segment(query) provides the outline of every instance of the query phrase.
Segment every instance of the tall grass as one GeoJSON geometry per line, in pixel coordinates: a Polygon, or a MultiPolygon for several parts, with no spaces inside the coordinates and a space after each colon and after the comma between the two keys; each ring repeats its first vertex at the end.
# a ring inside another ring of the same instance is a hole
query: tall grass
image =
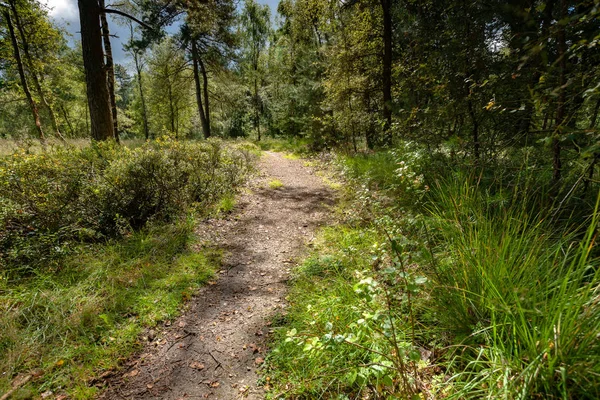
{"type": "Polygon", "coordinates": [[[600,394],[600,277],[598,259],[591,256],[598,229],[598,206],[583,233],[572,227],[557,231],[551,223],[549,212],[533,211],[526,191],[491,196],[470,179],[444,180],[435,188],[431,208],[434,230],[439,244],[432,274],[436,284],[432,294],[431,306],[440,322],[438,329],[452,333],[455,345],[451,362],[453,398],[529,398],[533,396],[548,398],[598,398],[600,394]],[[511,200],[507,202],[494,201],[499,197],[511,200]]]}

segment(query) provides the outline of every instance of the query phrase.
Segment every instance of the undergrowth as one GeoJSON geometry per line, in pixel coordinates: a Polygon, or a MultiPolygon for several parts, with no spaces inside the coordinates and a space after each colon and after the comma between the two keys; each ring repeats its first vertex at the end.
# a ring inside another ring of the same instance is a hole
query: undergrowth
{"type": "Polygon", "coordinates": [[[235,204],[235,192],[251,171],[258,152],[255,146],[246,143],[202,142],[178,142],[167,138],[130,148],[104,143],[77,149],[60,147],[47,152],[31,152],[24,148],[0,160],[0,394],[26,376],[30,381],[13,394],[13,398],[35,398],[41,393],[51,393],[76,399],[94,398],[101,382],[95,380],[101,373],[116,368],[142,344],[141,332],[173,319],[201,285],[209,279],[220,264],[221,250],[206,247],[199,249],[194,234],[195,221],[207,215],[231,212],[235,204]]]}
{"type": "Polygon", "coordinates": [[[504,167],[493,169],[480,168],[477,174],[445,167],[444,154],[431,154],[406,142],[393,151],[368,155],[337,155],[332,163],[348,183],[346,201],[339,209],[346,216],[340,226],[323,230],[315,250],[299,267],[289,299],[291,308],[277,334],[265,373],[271,398],[309,399],[406,398],[503,398],[508,399],[551,398],[574,399],[600,397],[600,302],[600,265],[596,243],[598,232],[598,188],[570,186],[574,181],[566,182],[564,192],[548,186],[547,175],[538,173],[539,168],[516,168],[522,160],[504,160],[504,167]]]}

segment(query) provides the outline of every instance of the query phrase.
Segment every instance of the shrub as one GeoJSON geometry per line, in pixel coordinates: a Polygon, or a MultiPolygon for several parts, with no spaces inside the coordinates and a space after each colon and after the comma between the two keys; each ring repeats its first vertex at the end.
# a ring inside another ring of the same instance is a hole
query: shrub
{"type": "Polygon", "coordinates": [[[132,149],[109,143],[101,143],[82,149],[69,149],[59,148],[47,153],[30,154],[22,150],[0,160],[0,271],[21,274],[39,268],[55,268],[54,261],[69,250],[72,242],[95,241],[118,236],[143,227],[150,221],[171,221],[192,206],[199,211],[206,210],[226,194],[232,192],[245,178],[252,168],[254,149],[246,144],[226,145],[218,141],[196,142],[182,142],[166,139],[160,139],[132,149]]]}

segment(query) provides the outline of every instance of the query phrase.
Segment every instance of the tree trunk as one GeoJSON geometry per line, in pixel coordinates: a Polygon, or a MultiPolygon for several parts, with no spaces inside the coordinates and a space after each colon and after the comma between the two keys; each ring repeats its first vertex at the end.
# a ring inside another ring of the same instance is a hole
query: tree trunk
{"type": "Polygon", "coordinates": [[[260,122],[259,107],[258,90],[258,86],[257,79],[255,76],[254,83],[254,91],[255,113],[255,125],[257,128],[257,140],[260,141],[261,139],[260,122]]]}
{"type": "Polygon", "coordinates": [[[63,115],[68,126],[71,134],[72,139],[73,138],[75,137],[75,133],[72,125],[68,116],[68,114],[66,110],[62,104],[61,103],[60,107],[63,113],[63,115]]]}
{"type": "Polygon", "coordinates": [[[173,98],[172,85],[171,83],[169,67],[165,65],[165,75],[167,78],[167,83],[169,103],[169,114],[170,118],[171,132],[175,134],[175,138],[178,139],[178,133],[175,128],[175,108],[173,102],[173,98]]]}
{"type": "Polygon", "coordinates": [[[56,117],[53,110],[47,100],[44,93],[39,79],[34,67],[32,58],[29,51],[29,44],[26,37],[25,32],[16,7],[15,1],[14,0],[9,2],[15,18],[15,24],[20,35],[29,73],[34,83],[35,88],[42,103],[46,109],[51,120],[52,125],[57,137],[61,139],[64,143],[65,140],[59,129],[56,117]]]}
{"type": "Polygon", "coordinates": [[[467,103],[468,107],[469,114],[471,118],[472,122],[472,134],[474,154],[475,163],[477,164],[480,159],[480,153],[479,130],[479,125],[476,117],[471,99],[469,98],[467,103]]]}
{"type": "Polygon", "coordinates": [[[88,106],[90,115],[91,125],[91,133],[92,139],[98,141],[115,139],[114,128],[110,106],[110,102],[107,84],[107,79],[103,61],[104,57],[102,46],[102,33],[100,23],[100,15],[101,11],[99,6],[97,0],[78,0],[78,5],[80,17],[82,45],[82,49],[86,81],[88,106]]]}
{"type": "Polygon", "coordinates": [[[45,146],[45,137],[41,125],[39,114],[36,103],[32,96],[27,83],[22,61],[20,54],[18,43],[15,33],[10,14],[7,9],[4,14],[9,30],[9,33],[14,52],[15,59],[17,64],[18,72],[25,95],[29,103],[36,128],[38,132],[39,139],[43,146],[45,146]]]}
{"type": "MultiPolygon", "coordinates": [[[[119,143],[118,116],[116,103],[115,90],[114,65],[112,54],[112,47],[110,41],[110,36],[108,24],[105,12],[101,12],[100,15],[103,39],[105,58],[105,65],[107,77],[107,86],[110,100],[112,120],[113,120],[113,128],[116,142],[119,143]]],[[[103,10],[105,7],[105,0],[99,0],[99,5],[103,10]]]]}
{"type": "Polygon", "coordinates": [[[391,4],[392,0],[380,0],[383,12],[383,39],[384,43],[383,60],[383,74],[382,78],[383,90],[383,110],[384,126],[383,139],[382,143],[385,147],[391,145],[392,141],[391,129],[392,117],[391,73],[392,67],[392,31],[391,4]]]}
{"type": "Polygon", "coordinates": [[[369,125],[365,132],[365,137],[367,148],[370,150],[375,149],[376,141],[374,136],[375,130],[372,117],[371,116],[371,98],[370,94],[367,89],[364,93],[364,101],[368,115],[369,121],[369,125]]]}
{"type": "MultiPolygon", "coordinates": [[[[141,66],[138,54],[138,49],[132,48],[134,63],[136,68],[137,78],[140,94],[140,98],[142,106],[142,112],[143,124],[144,128],[145,140],[149,140],[149,126],[146,106],[143,87],[142,76],[142,66],[141,66]]],[[[133,30],[133,26],[130,21],[131,42],[133,42],[134,37],[133,30]]]]}
{"type": "Polygon", "coordinates": [[[194,40],[192,40],[192,54],[193,72],[195,84],[196,98],[198,110],[200,116],[204,138],[206,139],[210,137],[210,128],[209,124],[204,108],[202,100],[202,92],[199,74],[199,57],[196,44],[194,40]]]}
{"type": "Polygon", "coordinates": [[[137,54],[135,51],[134,56],[134,60],[136,68],[137,75],[137,79],[140,93],[140,98],[142,106],[142,114],[144,130],[145,138],[147,141],[149,138],[149,126],[147,112],[146,104],[144,94],[142,78],[142,71],[137,54]]]}
{"type": "Polygon", "coordinates": [[[210,125],[210,115],[208,85],[208,81],[207,72],[204,63],[200,57],[198,60],[200,67],[201,73],[203,77],[203,89],[204,97],[205,113],[208,131],[208,136],[211,136],[210,125]]]}
{"type": "MultiPolygon", "coordinates": [[[[565,29],[564,25],[561,25],[558,30],[557,37],[557,46],[558,52],[560,73],[559,80],[559,96],[558,100],[554,135],[552,143],[553,159],[553,179],[554,183],[560,182],[562,168],[561,157],[561,145],[560,138],[565,120],[566,108],[566,88],[565,90],[567,62],[566,57],[567,49],[565,29]]],[[[564,19],[567,14],[567,7],[566,0],[561,0],[560,7],[560,19],[564,19]]]]}

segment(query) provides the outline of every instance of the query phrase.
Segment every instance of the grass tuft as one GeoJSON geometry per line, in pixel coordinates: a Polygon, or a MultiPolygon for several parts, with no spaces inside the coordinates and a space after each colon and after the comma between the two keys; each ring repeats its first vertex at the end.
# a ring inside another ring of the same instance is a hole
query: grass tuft
{"type": "Polygon", "coordinates": [[[281,181],[277,179],[274,179],[269,181],[268,186],[272,189],[278,189],[284,186],[284,185],[281,181]]]}

